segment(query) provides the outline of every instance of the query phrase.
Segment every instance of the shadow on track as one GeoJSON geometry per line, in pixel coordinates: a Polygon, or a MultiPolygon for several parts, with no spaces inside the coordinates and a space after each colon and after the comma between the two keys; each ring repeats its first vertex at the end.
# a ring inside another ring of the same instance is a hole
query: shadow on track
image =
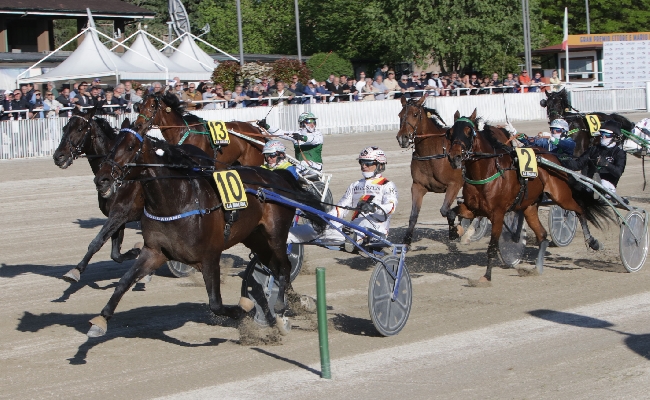
{"type": "MultiPolygon", "coordinates": [[[[212,318],[212,314],[207,304],[186,302],[174,305],[154,306],[142,307],[120,312],[120,314],[111,320],[113,323],[112,328],[106,335],[99,338],[90,338],[78,348],[77,353],[67,360],[73,365],[86,364],[89,350],[115,338],[131,338],[160,340],[167,343],[179,346],[191,347],[215,346],[227,341],[226,339],[210,338],[208,342],[198,344],[194,343],[188,343],[165,334],[166,331],[170,331],[180,328],[189,322],[222,326],[219,322],[212,318]]],[[[16,329],[22,332],[36,332],[55,325],[66,326],[85,336],[89,325],[88,321],[97,314],[71,314],[55,313],[33,314],[25,311],[16,329]]]]}
{"type": "Polygon", "coordinates": [[[297,361],[289,359],[260,348],[256,347],[252,347],[251,349],[260,353],[281,361],[283,361],[289,364],[296,366],[314,374],[320,377],[321,376],[321,372],[306,365],[297,361]]]}
{"type": "Polygon", "coordinates": [[[527,312],[532,316],[559,324],[568,325],[580,328],[593,329],[602,329],[617,333],[621,335],[625,336],[624,342],[628,348],[640,356],[650,360],[650,334],[634,334],[612,329],[615,325],[607,321],[583,315],[545,309],[540,309],[527,312]]]}

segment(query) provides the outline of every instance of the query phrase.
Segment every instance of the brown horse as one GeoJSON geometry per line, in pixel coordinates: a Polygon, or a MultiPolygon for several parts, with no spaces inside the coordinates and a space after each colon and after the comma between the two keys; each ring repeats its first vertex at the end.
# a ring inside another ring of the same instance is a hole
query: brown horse
{"type": "MultiPolygon", "coordinates": [[[[189,144],[194,145],[208,154],[212,154],[216,161],[215,166],[219,169],[224,169],[233,164],[237,163],[250,166],[259,166],[263,164],[264,160],[261,152],[262,146],[232,134],[229,135],[230,143],[224,146],[212,146],[209,131],[204,120],[192,114],[185,114],[183,105],[176,95],[171,92],[148,94],[143,100],[138,117],[134,123],[134,128],[140,135],[144,135],[153,126],[158,126],[166,141],[174,145],[189,144]]],[[[264,142],[266,137],[259,128],[245,122],[226,122],[226,129],[232,131],[256,138],[264,142]]]]}
{"type": "MultiPolygon", "coordinates": [[[[568,176],[564,173],[539,165],[537,178],[521,178],[518,173],[514,150],[506,144],[510,138],[504,131],[486,125],[484,131],[477,131],[476,109],[469,118],[460,118],[460,114],[456,111],[454,124],[449,133],[452,144],[449,154],[449,161],[454,168],[462,171],[465,182],[463,189],[464,202],[459,206],[459,215],[465,218],[480,216],[488,217],[492,224],[491,238],[488,249],[488,264],[486,273],[478,282],[491,282],[491,269],[498,261],[498,241],[502,231],[505,213],[509,211],[522,211],[529,226],[533,230],[540,245],[537,261],[537,269],[542,270],[544,253],[548,243],[547,234],[538,218],[538,203],[542,200],[542,195],[545,191],[554,202],[564,209],[576,212],[581,223],[586,242],[593,250],[601,249],[599,242],[590,235],[587,220],[599,228],[603,218],[612,219],[611,211],[607,205],[594,199],[593,193],[581,189],[579,184],[570,184],[568,176]]],[[[557,164],[560,163],[555,155],[535,149],[537,155],[557,164]]]]}
{"type": "MultiPolygon", "coordinates": [[[[178,260],[202,272],[209,299],[210,308],[214,314],[238,318],[251,309],[251,304],[240,301],[240,306],[223,306],[220,292],[220,258],[223,251],[241,242],[250,248],[273,273],[277,280],[280,291],[275,309],[278,314],[284,311],[284,291],[292,288],[289,280],[290,264],[286,250],[287,236],[295,214],[295,208],[267,201],[248,193],[248,207],[236,211],[237,217],[233,218],[234,211],[225,211],[222,198],[218,193],[211,175],[208,179],[201,170],[205,165],[205,156],[190,152],[204,162],[201,166],[186,154],[191,146],[180,148],[156,139],[141,136],[128,128],[120,133],[115,147],[105,161],[94,181],[101,196],[110,196],[121,183],[131,180],[141,180],[145,199],[145,217],[141,220],[144,245],[139,257],[132,267],[120,280],[111,298],[99,316],[92,320],[89,336],[100,336],[106,333],[107,324],[124,293],[138,280],[151,273],[168,260],[178,260]],[[225,233],[227,219],[229,223],[229,234],[225,233]]],[[[302,188],[288,171],[271,171],[256,167],[235,167],[246,187],[256,191],[260,187],[269,187],[296,201],[323,210],[318,198],[302,188]]],[[[267,304],[266,314],[271,324],[282,321],[272,318],[267,304]]],[[[279,327],[281,331],[286,328],[283,322],[279,327]]]]}
{"type": "MultiPolygon", "coordinates": [[[[98,195],[99,207],[103,214],[108,217],[98,234],[88,246],[88,251],[78,265],[62,277],[70,282],[78,282],[93,255],[100,250],[107,240],[111,237],[112,243],[111,259],[119,263],[136,258],[140,252],[139,248],[134,248],[123,254],[120,253],[126,223],[141,220],[144,203],[140,182],[126,184],[119,188],[114,195],[107,198],[98,195]]],[[[105,119],[94,116],[96,109],[91,109],[85,113],[77,110],[64,127],[61,141],[53,156],[55,164],[63,169],[68,168],[79,156],[86,156],[93,172],[96,176],[103,159],[110,151],[115,143],[116,135],[115,131],[105,119]]],[[[125,127],[130,124],[127,118],[121,126],[125,127]]]]}
{"type": "Polygon", "coordinates": [[[455,214],[452,210],[452,204],[463,184],[462,176],[460,170],[453,169],[447,160],[446,149],[450,148],[450,143],[446,136],[446,129],[441,123],[442,119],[435,110],[424,107],[425,96],[416,101],[406,100],[402,97],[402,109],[399,114],[400,120],[400,127],[396,139],[402,148],[414,147],[411,165],[411,174],[413,182],[411,187],[412,205],[408,228],[403,240],[404,244],[410,245],[424,195],[430,192],[446,194],[440,213],[449,220],[449,239],[458,239],[457,229],[454,225],[455,214]],[[437,119],[429,118],[428,113],[433,114],[437,119]]]}

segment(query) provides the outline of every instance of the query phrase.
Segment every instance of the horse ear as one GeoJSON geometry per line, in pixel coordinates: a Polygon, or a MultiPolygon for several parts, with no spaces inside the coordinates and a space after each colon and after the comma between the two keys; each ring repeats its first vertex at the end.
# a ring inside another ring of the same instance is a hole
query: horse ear
{"type": "Polygon", "coordinates": [[[129,118],[125,118],[121,125],[121,129],[129,128],[130,124],[129,118]]]}
{"type": "Polygon", "coordinates": [[[460,114],[459,111],[456,111],[454,115],[454,121],[455,121],[460,118],[460,114]]]}
{"type": "Polygon", "coordinates": [[[546,91],[544,92],[547,98],[551,97],[550,96],[550,91],[546,91]]]}
{"type": "Polygon", "coordinates": [[[418,105],[416,106],[422,106],[426,100],[426,96],[422,96],[418,101],[416,104],[418,105]]]}
{"type": "Polygon", "coordinates": [[[566,95],[566,88],[562,88],[560,92],[560,94],[565,95],[566,95]]]}
{"type": "Polygon", "coordinates": [[[471,115],[470,116],[470,120],[474,122],[476,119],[477,110],[475,107],[475,109],[471,115]]]}
{"type": "Polygon", "coordinates": [[[94,117],[98,109],[97,107],[94,107],[89,109],[87,115],[89,119],[94,117]]]}
{"type": "Polygon", "coordinates": [[[403,96],[400,98],[402,106],[405,106],[407,102],[406,103],[406,98],[403,96]]]}

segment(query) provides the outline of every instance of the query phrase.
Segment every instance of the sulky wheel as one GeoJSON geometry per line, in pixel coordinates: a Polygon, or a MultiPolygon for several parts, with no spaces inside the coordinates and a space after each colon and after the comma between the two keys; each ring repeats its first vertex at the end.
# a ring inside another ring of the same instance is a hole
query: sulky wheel
{"type": "Polygon", "coordinates": [[[303,264],[304,254],[304,244],[299,244],[294,243],[286,245],[291,247],[291,251],[287,254],[291,265],[290,281],[293,282],[300,273],[303,264]]]}
{"type": "Polygon", "coordinates": [[[625,218],[625,223],[621,224],[619,239],[619,248],[621,260],[624,266],[628,272],[635,272],[640,270],[643,266],[647,258],[649,243],[649,238],[647,230],[647,213],[636,210],[628,212],[625,218]]]}
{"type": "Polygon", "coordinates": [[[277,302],[279,291],[279,287],[276,280],[270,270],[260,263],[256,255],[249,263],[244,273],[241,290],[241,296],[250,299],[254,304],[254,309],[255,313],[253,319],[259,326],[269,326],[269,320],[276,320],[278,324],[283,324],[277,327],[282,331],[289,331],[291,327],[289,321],[276,314],[274,310],[275,303],[277,302]]]}
{"type": "Polygon", "coordinates": [[[485,237],[487,233],[491,231],[491,224],[488,218],[482,217],[478,217],[471,222],[475,229],[474,233],[469,238],[470,242],[475,242],[485,237]]]}
{"type": "MultiPolygon", "coordinates": [[[[329,187],[323,197],[323,191],[325,188],[325,183],[320,181],[315,181],[317,182],[313,182],[314,186],[309,185],[308,190],[316,195],[320,198],[322,202],[329,204],[333,204],[333,197],[329,187]]],[[[333,206],[325,206],[325,212],[329,212],[333,206]]]]}
{"type": "Polygon", "coordinates": [[[174,276],[179,278],[186,277],[195,272],[194,268],[188,265],[182,263],[178,261],[170,260],[166,263],[169,270],[174,276]]]}
{"type": "Polygon", "coordinates": [[[575,235],[577,227],[578,219],[575,212],[566,210],[556,205],[551,205],[549,209],[548,224],[550,229],[550,235],[554,245],[558,247],[564,247],[569,245],[572,241],[575,235]]]}
{"type": "Polygon", "coordinates": [[[505,214],[502,232],[499,241],[499,252],[502,262],[508,267],[513,268],[521,262],[526,245],[526,230],[523,225],[524,219],[522,212],[509,212],[505,214]]]}
{"type": "Polygon", "coordinates": [[[399,286],[399,293],[397,299],[393,301],[392,296],[395,285],[395,279],[392,277],[397,274],[399,263],[399,256],[390,255],[383,257],[382,262],[378,262],[372,275],[369,283],[368,298],[368,303],[370,315],[373,324],[379,333],[384,336],[390,336],[395,335],[400,332],[407,322],[410,313],[412,302],[412,287],[410,277],[405,264],[399,286]],[[392,272],[393,276],[388,272],[392,272]]]}

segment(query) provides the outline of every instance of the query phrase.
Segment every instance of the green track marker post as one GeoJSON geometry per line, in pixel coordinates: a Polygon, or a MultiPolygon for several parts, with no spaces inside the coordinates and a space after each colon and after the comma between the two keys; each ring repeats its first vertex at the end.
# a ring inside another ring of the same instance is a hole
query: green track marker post
{"type": "Polygon", "coordinates": [[[326,270],[322,267],[317,267],[316,272],[317,300],[317,311],[318,325],[319,341],[321,365],[321,378],[327,379],[331,379],[330,360],[328,336],[326,296],[325,275],[326,270]]]}

